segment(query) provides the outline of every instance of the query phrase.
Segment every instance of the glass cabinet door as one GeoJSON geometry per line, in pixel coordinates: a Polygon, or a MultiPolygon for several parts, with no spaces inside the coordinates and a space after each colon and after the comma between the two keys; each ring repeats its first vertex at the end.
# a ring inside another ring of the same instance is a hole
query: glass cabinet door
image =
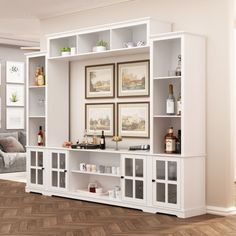
{"type": "Polygon", "coordinates": [[[179,196],[178,198],[179,186],[178,178],[179,172],[178,168],[179,164],[178,165],[179,161],[172,158],[173,159],[166,160],[166,158],[154,158],[154,165],[153,175],[154,179],[152,181],[154,185],[153,186],[153,204],[156,205],[161,205],[166,206],[168,205],[170,207],[177,208],[179,204],[179,196]]]}
{"type": "Polygon", "coordinates": [[[60,188],[61,189],[65,189],[66,187],[66,176],[67,178],[66,171],[66,153],[58,152],[52,152],[51,155],[51,168],[52,166],[51,175],[51,183],[52,187],[60,188]]]}
{"type": "Polygon", "coordinates": [[[39,185],[43,185],[44,181],[43,182],[44,174],[44,155],[43,151],[31,150],[30,151],[30,173],[30,183],[32,184],[39,185]]]}
{"type": "Polygon", "coordinates": [[[145,186],[145,159],[138,156],[133,156],[129,155],[124,157],[123,158],[124,181],[123,194],[124,198],[128,201],[140,202],[144,202],[145,200],[145,190],[144,192],[145,186]]]}

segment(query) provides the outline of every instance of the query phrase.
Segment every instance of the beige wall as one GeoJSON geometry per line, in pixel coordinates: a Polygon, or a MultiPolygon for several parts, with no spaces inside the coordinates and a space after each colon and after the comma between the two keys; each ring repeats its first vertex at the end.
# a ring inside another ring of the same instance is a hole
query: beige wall
{"type": "Polygon", "coordinates": [[[207,38],[207,135],[207,162],[206,166],[207,172],[207,205],[222,207],[228,207],[233,206],[233,178],[232,147],[229,142],[232,140],[230,122],[230,87],[231,83],[230,62],[231,37],[230,26],[233,26],[233,21],[231,13],[233,10],[233,0],[136,0],[124,3],[113,6],[106,7],[54,18],[41,20],[41,37],[42,49],[46,44],[44,35],[50,33],[77,29],[77,28],[109,23],[148,16],[165,21],[174,22],[174,31],[187,31],[199,34],[204,34],[207,38]]]}

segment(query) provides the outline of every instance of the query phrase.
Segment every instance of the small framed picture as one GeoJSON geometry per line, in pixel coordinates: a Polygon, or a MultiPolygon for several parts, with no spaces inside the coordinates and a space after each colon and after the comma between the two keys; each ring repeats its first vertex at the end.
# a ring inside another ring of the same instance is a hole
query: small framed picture
{"type": "Polygon", "coordinates": [[[144,61],[139,61],[127,62],[117,63],[117,91],[118,97],[148,97],[149,95],[149,83],[150,79],[149,66],[149,60],[142,60],[144,61]]]}
{"type": "Polygon", "coordinates": [[[103,98],[113,98],[114,96],[115,70],[115,64],[105,64],[103,65],[98,65],[86,66],[85,69],[85,97],[86,99],[103,98]]]}
{"type": "Polygon", "coordinates": [[[24,83],[24,63],[22,62],[17,62],[7,61],[6,64],[6,82],[9,83],[24,83]]]}
{"type": "Polygon", "coordinates": [[[13,108],[11,107],[6,109],[6,129],[24,129],[24,108],[13,108]]]}
{"type": "Polygon", "coordinates": [[[103,131],[106,136],[113,136],[114,134],[114,127],[115,129],[114,122],[114,103],[109,103],[99,104],[89,103],[85,104],[85,127],[87,130],[87,134],[89,135],[93,135],[96,130],[96,133],[100,133],[103,131]]]}
{"type": "Polygon", "coordinates": [[[149,103],[147,102],[136,102],[132,103],[118,103],[117,106],[117,122],[118,120],[117,127],[117,132],[119,136],[125,137],[144,138],[148,138],[149,136],[149,103]]]}
{"type": "Polygon", "coordinates": [[[24,106],[24,85],[12,84],[7,84],[6,87],[6,105],[9,106],[24,106]]]}

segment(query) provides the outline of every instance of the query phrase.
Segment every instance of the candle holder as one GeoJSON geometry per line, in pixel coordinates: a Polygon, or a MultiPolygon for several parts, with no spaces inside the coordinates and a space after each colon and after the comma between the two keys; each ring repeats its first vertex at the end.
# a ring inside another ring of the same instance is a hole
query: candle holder
{"type": "Polygon", "coordinates": [[[119,151],[117,150],[119,150],[118,146],[118,142],[122,141],[122,137],[120,136],[113,136],[112,141],[114,141],[116,143],[115,150],[119,151]]]}

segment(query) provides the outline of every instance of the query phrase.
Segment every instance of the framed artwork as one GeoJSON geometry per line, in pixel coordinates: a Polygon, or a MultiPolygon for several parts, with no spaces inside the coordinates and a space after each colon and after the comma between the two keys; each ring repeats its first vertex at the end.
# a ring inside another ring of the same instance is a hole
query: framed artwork
{"type": "Polygon", "coordinates": [[[132,103],[118,103],[117,106],[117,134],[120,136],[125,137],[144,138],[148,138],[149,136],[149,107],[149,103],[147,102],[136,102],[132,103]]]}
{"type": "Polygon", "coordinates": [[[17,62],[7,61],[6,64],[6,82],[9,83],[24,83],[24,63],[22,62],[17,62]]]}
{"type": "Polygon", "coordinates": [[[149,60],[142,60],[144,61],[139,61],[127,62],[117,63],[117,93],[118,97],[145,97],[149,96],[149,85],[150,77],[149,60]]]}
{"type": "Polygon", "coordinates": [[[24,108],[13,108],[11,107],[6,109],[6,129],[24,129],[24,108]]]}
{"type": "Polygon", "coordinates": [[[114,107],[114,103],[110,103],[96,104],[89,103],[85,104],[85,127],[87,130],[87,134],[89,135],[93,135],[95,130],[96,130],[97,133],[101,133],[103,131],[106,136],[113,136],[114,134],[114,107]]]}
{"type": "Polygon", "coordinates": [[[6,105],[9,106],[24,106],[24,85],[12,84],[7,84],[6,87],[6,105]]]}
{"type": "Polygon", "coordinates": [[[115,73],[115,64],[106,64],[102,65],[98,65],[86,66],[85,69],[85,97],[86,99],[97,98],[112,98],[114,97],[114,93],[115,73]]]}

